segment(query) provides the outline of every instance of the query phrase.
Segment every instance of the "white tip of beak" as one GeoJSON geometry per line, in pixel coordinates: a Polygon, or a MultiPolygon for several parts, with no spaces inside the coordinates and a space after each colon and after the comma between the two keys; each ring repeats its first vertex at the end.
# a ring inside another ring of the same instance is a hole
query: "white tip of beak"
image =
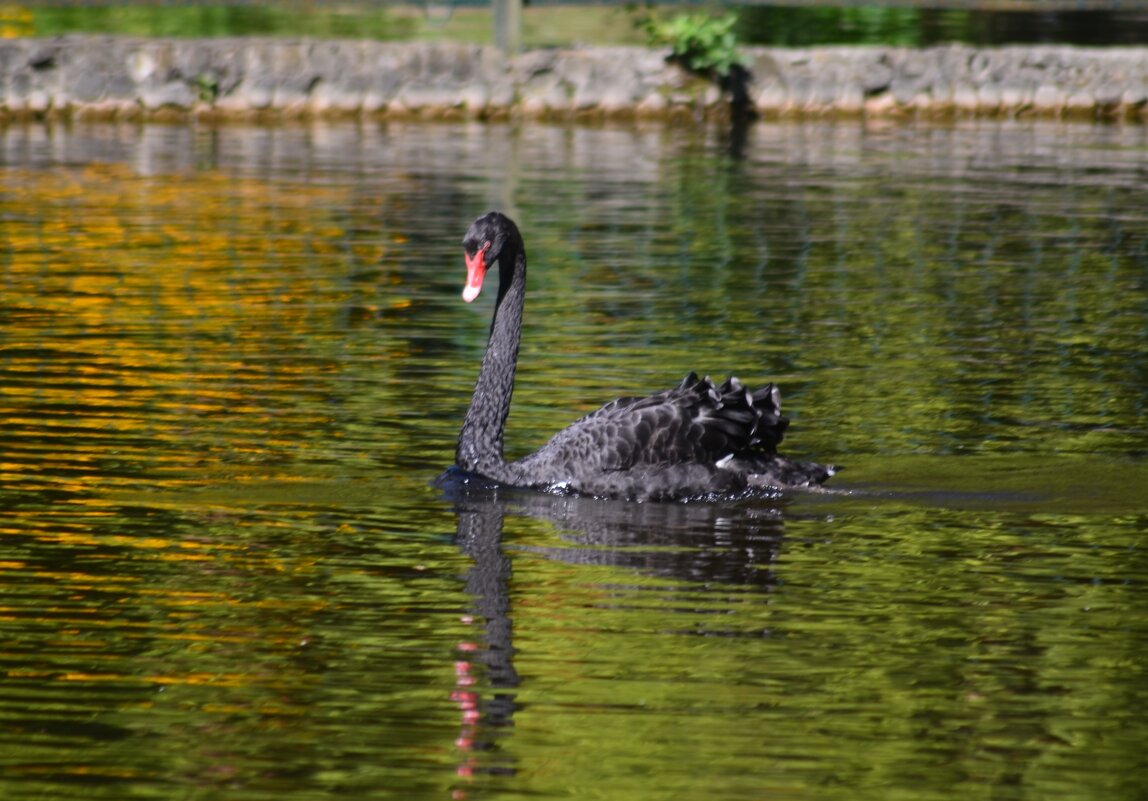
{"type": "Polygon", "coordinates": [[[462,297],[465,302],[470,303],[477,298],[481,291],[481,286],[476,286],[466,285],[462,293],[462,297]]]}

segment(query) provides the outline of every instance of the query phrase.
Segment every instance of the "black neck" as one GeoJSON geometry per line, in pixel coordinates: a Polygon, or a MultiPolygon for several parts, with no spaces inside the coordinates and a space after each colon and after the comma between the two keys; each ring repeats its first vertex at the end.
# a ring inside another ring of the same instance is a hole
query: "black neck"
{"type": "Polygon", "coordinates": [[[500,270],[499,289],[487,347],[471,401],[459,437],[455,461],[461,468],[497,479],[504,477],[503,436],[512,396],[520,337],[526,282],[526,257],[520,238],[515,242],[507,242],[499,258],[500,270]]]}

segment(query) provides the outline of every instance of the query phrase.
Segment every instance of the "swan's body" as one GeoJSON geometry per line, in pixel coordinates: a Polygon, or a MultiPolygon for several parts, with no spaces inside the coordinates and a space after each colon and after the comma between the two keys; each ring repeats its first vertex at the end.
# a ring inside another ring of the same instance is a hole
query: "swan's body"
{"type": "Polygon", "coordinates": [[[512,395],[525,294],[526,254],[517,225],[500,213],[492,212],[476,220],[463,240],[469,276],[462,296],[469,302],[478,296],[487,267],[494,261],[499,264],[499,288],[487,350],[458,441],[456,461],[460,469],[508,485],[630,499],[682,499],[739,493],[751,487],[786,487],[818,485],[834,474],[833,467],[789,461],[775,452],[789,422],[780,415],[780,393],[772,383],[753,392],[732,377],[720,385],[691,373],[678,387],[646,397],[618,399],[573,423],[536,452],[510,463],[503,458],[503,433],[512,395]]]}

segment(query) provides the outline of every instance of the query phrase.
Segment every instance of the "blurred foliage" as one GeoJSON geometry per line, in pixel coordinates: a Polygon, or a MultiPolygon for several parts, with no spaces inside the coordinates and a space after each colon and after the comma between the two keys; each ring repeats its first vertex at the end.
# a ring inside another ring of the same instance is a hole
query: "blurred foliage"
{"type": "MultiPolygon", "coordinates": [[[[924,20],[930,18],[928,13],[914,8],[890,7],[779,7],[749,7],[744,10],[738,32],[746,43],[777,46],[806,46],[824,44],[860,44],[917,45],[927,44],[930,38],[924,31],[924,20]]],[[[952,39],[961,39],[968,14],[964,12],[953,12],[946,15],[949,24],[947,30],[952,39]]]]}
{"type": "Polygon", "coordinates": [[[675,59],[694,72],[724,77],[728,76],[735,65],[743,63],[743,57],[737,50],[737,37],[734,30],[739,17],[731,12],[717,17],[704,12],[679,13],[663,20],[649,13],[640,14],[636,19],[636,24],[645,32],[652,47],[669,46],[675,59]]]}
{"type": "MultiPolygon", "coordinates": [[[[440,40],[490,44],[492,36],[492,23],[489,9],[444,5],[446,14],[434,14],[415,5],[379,6],[349,5],[265,5],[178,6],[142,5],[8,7],[12,13],[0,13],[0,36],[48,36],[72,33],[101,33],[146,36],[204,37],[211,36],[304,36],[324,38],[358,38],[380,40],[440,40]]],[[[628,12],[622,7],[585,8],[549,7],[527,9],[523,16],[523,40],[528,47],[565,46],[580,43],[609,44],[638,44],[643,36],[624,23],[628,12]]]]}
{"type": "MultiPolygon", "coordinates": [[[[78,32],[181,37],[259,35],[343,38],[439,40],[490,43],[492,27],[490,9],[444,3],[435,8],[414,5],[318,4],[269,3],[238,5],[161,5],[139,4],[80,6],[0,4],[0,37],[47,36],[78,32]]],[[[739,22],[729,30],[744,44],[786,46],[833,44],[878,44],[921,46],[951,41],[985,45],[1012,42],[1056,42],[1082,44],[1140,44],[1148,37],[1148,23],[1143,16],[1117,12],[1019,13],[865,6],[756,6],[739,9],[739,22]]],[[[525,7],[523,15],[523,42],[530,47],[642,43],[647,32],[623,23],[632,6],[618,5],[525,7]]],[[[695,12],[682,14],[666,6],[640,6],[643,14],[660,25],[675,18],[673,40],[693,39],[701,52],[733,54],[732,42],[727,44],[710,14],[695,12]]],[[[730,61],[718,55],[716,65],[730,61]]]]}
{"type": "Polygon", "coordinates": [[[738,34],[746,44],[781,46],[806,46],[840,44],[896,45],[921,47],[952,42],[959,42],[982,46],[1015,43],[1056,43],[1086,45],[1139,45],[1148,39],[1148,16],[1133,12],[1090,11],[1045,13],[921,8],[889,6],[837,6],[753,6],[743,10],[738,34]]]}
{"type": "Polygon", "coordinates": [[[278,36],[311,36],[325,38],[401,39],[411,36],[416,28],[412,18],[395,15],[385,8],[328,6],[260,5],[203,5],[171,6],[123,4],[102,6],[49,6],[32,8],[24,22],[25,35],[49,36],[76,32],[147,36],[208,37],[269,35],[278,36]]]}

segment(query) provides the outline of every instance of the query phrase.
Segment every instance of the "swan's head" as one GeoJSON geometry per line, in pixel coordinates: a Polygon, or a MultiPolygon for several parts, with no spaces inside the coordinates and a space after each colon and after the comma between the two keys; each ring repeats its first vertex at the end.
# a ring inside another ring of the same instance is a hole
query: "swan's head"
{"type": "Polygon", "coordinates": [[[467,270],[467,277],[462,296],[465,301],[469,303],[479,296],[487,269],[490,264],[499,261],[508,242],[521,240],[517,227],[511,219],[500,213],[492,211],[478,218],[469,228],[463,240],[467,270]]]}

